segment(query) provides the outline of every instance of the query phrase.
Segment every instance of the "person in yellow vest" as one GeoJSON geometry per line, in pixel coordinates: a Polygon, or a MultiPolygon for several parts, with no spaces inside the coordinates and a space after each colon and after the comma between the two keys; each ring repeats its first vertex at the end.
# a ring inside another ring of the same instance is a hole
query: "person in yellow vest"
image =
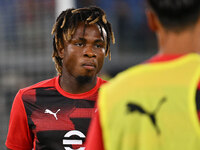
{"type": "Polygon", "coordinates": [[[92,121],[86,142],[86,150],[200,150],[200,128],[199,124],[200,114],[200,86],[199,82],[200,76],[200,57],[198,53],[200,53],[200,0],[147,0],[147,8],[146,13],[150,29],[155,32],[158,40],[158,45],[159,49],[158,54],[154,56],[145,63],[132,67],[118,75],[107,84],[101,88],[97,105],[98,109],[92,121]]]}

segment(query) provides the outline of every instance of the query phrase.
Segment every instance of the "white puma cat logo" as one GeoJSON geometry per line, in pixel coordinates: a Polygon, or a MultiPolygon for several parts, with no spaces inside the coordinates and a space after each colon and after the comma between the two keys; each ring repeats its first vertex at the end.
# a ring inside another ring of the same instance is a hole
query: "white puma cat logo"
{"type": "Polygon", "coordinates": [[[46,109],[44,113],[46,113],[50,114],[54,116],[56,120],[58,120],[57,115],[57,114],[60,110],[59,108],[55,113],[48,109],[46,109]]]}

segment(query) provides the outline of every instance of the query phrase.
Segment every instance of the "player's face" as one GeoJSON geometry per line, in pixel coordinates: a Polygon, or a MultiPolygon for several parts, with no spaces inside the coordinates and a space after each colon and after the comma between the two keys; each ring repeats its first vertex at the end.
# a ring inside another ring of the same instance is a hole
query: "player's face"
{"type": "MultiPolygon", "coordinates": [[[[103,40],[99,27],[95,24],[89,25],[85,25],[84,23],[80,23],[77,28],[71,40],[69,41],[65,41],[64,45],[63,66],[63,71],[65,71],[71,76],[76,77],[74,78],[81,77],[95,77],[102,67],[104,62],[105,52],[105,40],[103,40]]],[[[106,33],[104,33],[104,39],[106,39],[106,33]]]]}

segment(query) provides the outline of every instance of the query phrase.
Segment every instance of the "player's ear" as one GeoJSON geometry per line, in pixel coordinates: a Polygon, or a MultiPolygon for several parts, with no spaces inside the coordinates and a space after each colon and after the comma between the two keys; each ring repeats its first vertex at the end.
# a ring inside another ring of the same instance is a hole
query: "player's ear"
{"type": "Polygon", "coordinates": [[[63,59],[64,57],[64,47],[62,47],[64,46],[60,47],[56,50],[58,50],[58,53],[59,57],[63,59]]]}
{"type": "Polygon", "coordinates": [[[60,58],[64,58],[64,47],[63,49],[59,49],[58,52],[60,58]]]}
{"type": "Polygon", "coordinates": [[[154,32],[156,32],[158,29],[160,24],[158,18],[154,12],[152,10],[148,9],[146,11],[146,15],[149,28],[154,32]]]}

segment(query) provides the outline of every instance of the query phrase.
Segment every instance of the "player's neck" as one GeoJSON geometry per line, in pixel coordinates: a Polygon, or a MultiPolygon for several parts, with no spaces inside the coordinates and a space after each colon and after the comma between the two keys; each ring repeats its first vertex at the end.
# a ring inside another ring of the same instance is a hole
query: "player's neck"
{"type": "Polygon", "coordinates": [[[67,92],[73,94],[77,94],[84,93],[89,91],[93,88],[95,87],[97,81],[97,77],[94,77],[89,80],[85,79],[88,81],[80,81],[81,79],[80,80],[66,73],[63,73],[61,77],[60,78],[59,83],[62,89],[67,92]]]}
{"type": "Polygon", "coordinates": [[[159,46],[160,53],[165,54],[181,54],[196,53],[199,51],[200,47],[200,42],[199,37],[198,37],[200,33],[198,31],[197,33],[195,29],[193,30],[187,30],[183,32],[179,33],[171,33],[173,32],[158,34],[158,38],[159,46]]]}

